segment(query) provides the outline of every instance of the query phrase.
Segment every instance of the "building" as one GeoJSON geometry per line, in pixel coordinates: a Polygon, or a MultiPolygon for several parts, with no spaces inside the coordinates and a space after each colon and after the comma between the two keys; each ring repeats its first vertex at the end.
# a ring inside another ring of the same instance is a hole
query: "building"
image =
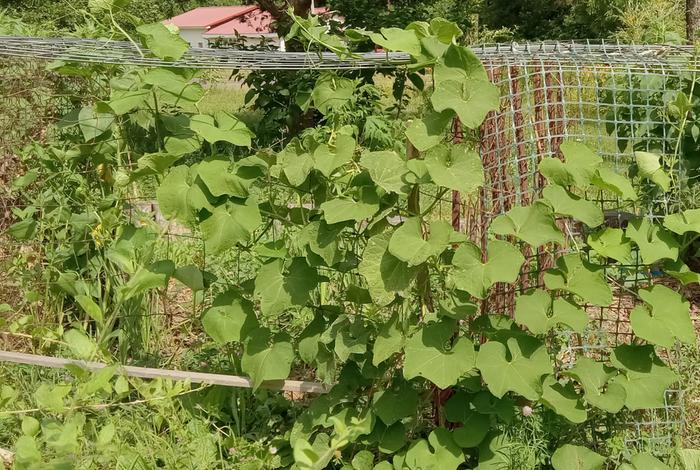
{"type": "MultiPolygon", "coordinates": [[[[247,44],[255,44],[264,41],[284,51],[284,40],[275,33],[272,27],[273,20],[270,14],[255,5],[245,5],[241,6],[200,7],[164,21],[164,23],[177,26],[181,36],[194,48],[206,48],[222,40],[242,38],[247,44]]],[[[328,13],[327,7],[313,8],[314,15],[328,13]]]]}

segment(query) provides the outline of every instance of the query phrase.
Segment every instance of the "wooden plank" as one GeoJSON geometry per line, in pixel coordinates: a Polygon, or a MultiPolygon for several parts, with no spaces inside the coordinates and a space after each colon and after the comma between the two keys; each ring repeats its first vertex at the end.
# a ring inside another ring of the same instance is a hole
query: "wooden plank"
{"type": "MultiPolygon", "coordinates": [[[[160,378],[181,381],[189,380],[190,382],[226,386],[240,388],[253,388],[252,380],[247,377],[188,371],[129,366],[118,366],[118,370],[126,376],[151,379],[160,378]]],[[[109,367],[109,364],[102,363],[14,352],[6,351],[0,351],[0,361],[54,368],[66,368],[66,366],[77,366],[87,370],[94,371],[109,367]]],[[[316,382],[285,380],[283,381],[272,381],[264,382],[260,387],[269,389],[301,393],[322,394],[328,392],[328,387],[324,384],[316,382]]]]}

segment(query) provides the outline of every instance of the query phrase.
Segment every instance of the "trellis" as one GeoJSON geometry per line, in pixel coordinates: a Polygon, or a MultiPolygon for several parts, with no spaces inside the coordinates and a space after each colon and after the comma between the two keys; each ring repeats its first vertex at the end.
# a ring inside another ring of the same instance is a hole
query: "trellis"
{"type": "MultiPolygon", "coordinates": [[[[500,44],[473,47],[474,51],[486,66],[490,79],[502,89],[501,109],[489,114],[481,128],[479,145],[486,172],[487,183],[478,198],[466,199],[456,193],[445,199],[453,225],[483,244],[487,238],[486,228],[492,218],[516,205],[532,202],[545,184],[536,167],[542,158],[559,155],[559,147],[565,139],[582,140],[617,168],[624,169],[630,164],[634,147],[657,151],[674,147],[676,137],[665,134],[651,138],[648,128],[667,124],[663,95],[674,92],[673,81],[696,74],[700,69],[692,46],[626,45],[615,43],[554,43],[500,44]]],[[[333,54],[265,52],[206,49],[192,49],[179,61],[165,61],[147,56],[129,42],[65,39],[14,38],[0,37],[0,57],[6,57],[4,70],[10,70],[7,64],[34,64],[50,60],[136,66],[242,70],[274,70],[386,68],[402,67],[410,61],[405,54],[368,53],[342,59],[333,54]]],[[[563,335],[564,346],[558,357],[559,367],[565,368],[580,354],[603,358],[613,346],[631,341],[632,335],[627,316],[636,301],[624,293],[624,288],[634,289],[656,281],[650,271],[645,278],[629,280],[618,290],[614,306],[588,309],[596,325],[583,335],[563,335]]],[[[670,390],[664,408],[635,413],[627,440],[629,445],[649,450],[670,448],[683,419],[681,390],[670,390]]],[[[522,273],[519,290],[541,285],[543,272],[552,266],[556,255],[568,249],[565,245],[554,252],[551,247],[525,253],[531,266],[522,273]]],[[[512,314],[516,291],[497,285],[487,303],[490,312],[512,314]]],[[[663,216],[679,203],[673,195],[632,209],[636,213],[651,216],[663,216]]],[[[600,192],[597,196],[609,223],[622,225],[626,221],[618,200],[600,192]]],[[[17,120],[7,117],[0,129],[0,148],[4,151],[30,135],[17,135],[17,120]]],[[[560,223],[572,244],[584,229],[562,219],[560,223]]],[[[11,108],[14,97],[9,93],[0,93],[0,104],[5,110],[11,108]]],[[[462,127],[456,122],[453,128],[455,141],[462,138],[462,127]]],[[[675,351],[667,351],[668,358],[675,358],[675,351]]]]}

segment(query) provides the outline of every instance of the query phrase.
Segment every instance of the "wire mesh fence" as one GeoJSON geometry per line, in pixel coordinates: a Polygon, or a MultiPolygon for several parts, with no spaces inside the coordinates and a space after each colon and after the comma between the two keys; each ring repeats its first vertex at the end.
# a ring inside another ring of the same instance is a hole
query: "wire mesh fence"
{"type": "MultiPolygon", "coordinates": [[[[619,199],[602,191],[589,196],[601,203],[608,226],[624,226],[632,214],[658,218],[683,205],[683,190],[696,175],[682,161],[679,150],[686,133],[677,101],[678,91],[694,83],[699,67],[692,48],[669,46],[627,46],[615,44],[540,43],[479,46],[473,49],[485,65],[490,78],[502,91],[500,110],[490,113],[480,130],[479,145],[487,181],[477,198],[464,199],[458,194],[447,195],[436,208],[440,218],[449,218],[478,243],[486,243],[489,221],[517,205],[526,205],[536,200],[545,183],[537,168],[543,157],[560,157],[560,146],[567,138],[586,143],[616,170],[627,170],[637,149],[660,153],[669,165],[680,169],[674,192],[662,198],[644,198],[633,206],[623,206],[619,199]]],[[[407,57],[376,54],[352,61],[340,61],[335,57],[227,51],[192,51],[178,64],[140,57],[130,45],[72,41],[46,42],[0,38],[0,56],[11,56],[0,61],[0,109],[13,111],[0,112],[0,154],[4,162],[15,161],[14,148],[33,139],[42,139],[41,132],[72,106],[65,88],[76,84],[45,70],[47,59],[56,59],[150,66],[252,69],[401,67],[407,57]],[[16,59],[23,53],[34,60],[16,59]]],[[[622,269],[608,270],[608,277],[617,283],[612,306],[586,308],[593,320],[585,334],[567,334],[555,339],[563,344],[557,357],[560,368],[571,366],[577,356],[584,355],[599,359],[607,357],[613,347],[633,341],[628,315],[638,300],[628,292],[665,280],[658,277],[652,266],[638,264],[629,271],[647,273],[629,278],[622,269]]],[[[642,450],[655,451],[672,447],[683,422],[682,390],[668,390],[663,408],[632,413],[627,417],[629,424],[625,444],[642,450]]],[[[571,245],[545,247],[524,253],[528,261],[517,288],[497,284],[486,304],[490,312],[513,315],[515,294],[542,285],[542,274],[554,265],[556,258],[574,246],[578,237],[586,235],[585,228],[568,220],[558,220],[571,245]]],[[[207,257],[200,238],[186,228],[170,225],[160,216],[156,202],[146,196],[129,201],[127,218],[132,224],[143,223],[145,218],[160,226],[166,250],[175,250],[173,240],[185,240],[193,248],[187,257],[204,269],[207,257]]],[[[220,263],[220,285],[242,279],[240,257],[220,263]]],[[[11,208],[20,205],[8,198],[0,197],[7,219],[11,208]]],[[[1,166],[0,177],[9,188],[11,170],[1,166]]],[[[167,298],[154,311],[168,313],[167,298]]],[[[603,435],[606,424],[601,421],[593,435],[603,435]]],[[[673,361],[678,351],[665,351],[664,356],[673,361]]],[[[172,319],[167,320],[187,324],[188,318],[172,319]]],[[[455,139],[461,131],[455,127],[455,139]]]]}

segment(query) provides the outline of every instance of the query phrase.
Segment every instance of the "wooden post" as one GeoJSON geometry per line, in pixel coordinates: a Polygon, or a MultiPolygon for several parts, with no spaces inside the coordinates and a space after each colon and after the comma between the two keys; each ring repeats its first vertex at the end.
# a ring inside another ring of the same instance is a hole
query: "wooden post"
{"type": "Polygon", "coordinates": [[[686,0],[686,29],[687,39],[689,43],[694,43],[696,34],[700,28],[700,0],[686,0]]]}

